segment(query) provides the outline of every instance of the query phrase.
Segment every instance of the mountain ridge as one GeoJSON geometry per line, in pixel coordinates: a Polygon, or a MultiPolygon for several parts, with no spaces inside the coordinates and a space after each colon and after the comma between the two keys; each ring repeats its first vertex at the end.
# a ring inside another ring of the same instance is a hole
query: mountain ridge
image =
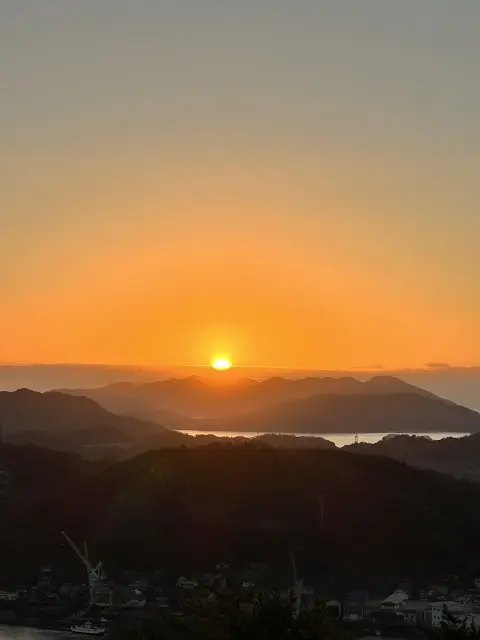
{"type": "Polygon", "coordinates": [[[392,394],[346,395],[318,395],[307,398],[286,401],[259,411],[230,418],[198,420],[193,421],[194,428],[204,431],[209,429],[239,432],[264,432],[324,434],[343,433],[358,433],[447,432],[472,433],[480,431],[480,414],[470,409],[428,396],[414,393],[396,393],[392,394]]]}
{"type": "Polygon", "coordinates": [[[436,440],[423,436],[400,434],[392,434],[375,443],[369,443],[361,442],[343,447],[343,450],[362,455],[384,455],[415,467],[426,468],[460,477],[465,477],[476,481],[480,480],[480,433],[475,433],[467,436],[457,438],[451,437],[436,440]]]}
{"type": "MultiPolygon", "coordinates": [[[[90,389],[64,389],[60,392],[72,395],[86,395],[108,410],[116,413],[135,416],[156,421],[163,413],[170,414],[193,418],[223,418],[251,412],[289,400],[312,397],[319,394],[326,395],[374,395],[394,393],[414,393],[446,403],[450,402],[392,376],[375,376],[364,382],[351,377],[334,378],[330,377],[320,378],[310,377],[295,379],[272,377],[264,380],[248,379],[233,381],[228,378],[218,378],[224,382],[217,382],[196,376],[191,376],[186,378],[177,378],[137,385],[129,383],[122,383],[90,389]]],[[[172,415],[173,421],[179,423],[179,418],[175,419],[172,415]]]]}
{"type": "Polygon", "coordinates": [[[76,451],[81,445],[108,444],[132,442],[148,436],[155,436],[158,446],[179,446],[188,440],[188,436],[169,430],[158,424],[140,420],[134,417],[119,415],[109,412],[93,400],[87,397],[64,394],[56,391],[40,393],[25,388],[10,392],[6,391],[0,392],[0,422],[2,426],[3,438],[9,441],[26,444],[37,444],[55,449],[76,451]]]}

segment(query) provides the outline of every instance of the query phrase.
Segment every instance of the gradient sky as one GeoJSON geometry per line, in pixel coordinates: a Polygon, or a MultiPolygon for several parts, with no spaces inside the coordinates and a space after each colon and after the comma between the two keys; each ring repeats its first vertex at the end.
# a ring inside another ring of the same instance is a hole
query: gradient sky
{"type": "Polygon", "coordinates": [[[401,366],[437,361],[465,364],[480,362],[480,179],[480,1],[474,0],[40,0],[2,0],[0,7],[0,361],[189,364],[206,362],[216,353],[228,352],[237,364],[333,368],[374,365],[401,366]]]}

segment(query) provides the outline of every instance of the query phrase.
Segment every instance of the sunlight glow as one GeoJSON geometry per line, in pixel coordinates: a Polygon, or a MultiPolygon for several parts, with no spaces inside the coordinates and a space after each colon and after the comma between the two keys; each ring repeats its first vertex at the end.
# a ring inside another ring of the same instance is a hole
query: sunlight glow
{"type": "Polygon", "coordinates": [[[212,360],[211,367],[218,371],[224,371],[230,369],[232,365],[230,360],[228,358],[224,357],[217,357],[212,360]]]}

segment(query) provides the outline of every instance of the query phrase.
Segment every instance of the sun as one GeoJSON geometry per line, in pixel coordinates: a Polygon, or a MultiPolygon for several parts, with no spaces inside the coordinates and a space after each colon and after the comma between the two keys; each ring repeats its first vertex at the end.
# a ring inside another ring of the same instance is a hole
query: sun
{"type": "Polygon", "coordinates": [[[231,361],[226,357],[222,356],[223,357],[216,357],[212,360],[211,364],[212,368],[218,371],[225,371],[230,369],[232,365],[231,361]]]}

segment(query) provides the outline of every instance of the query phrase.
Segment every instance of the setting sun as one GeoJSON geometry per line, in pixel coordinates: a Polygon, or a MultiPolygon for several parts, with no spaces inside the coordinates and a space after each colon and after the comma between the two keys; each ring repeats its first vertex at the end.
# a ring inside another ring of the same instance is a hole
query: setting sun
{"type": "Polygon", "coordinates": [[[211,364],[212,368],[213,368],[218,371],[224,371],[230,369],[232,365],[229,359],[224,357],[216,357],[218,358],[214,358],[211,364]]]}

